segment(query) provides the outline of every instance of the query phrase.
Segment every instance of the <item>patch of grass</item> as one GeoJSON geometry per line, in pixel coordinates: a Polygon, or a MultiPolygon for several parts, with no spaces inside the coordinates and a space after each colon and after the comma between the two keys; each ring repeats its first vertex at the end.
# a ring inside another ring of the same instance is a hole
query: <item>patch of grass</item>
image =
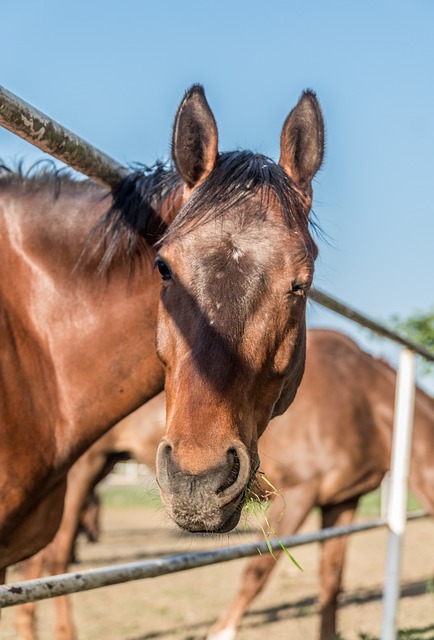
{"type": "Polygon", "coordinates": [[[161,509],[161,504],[160,494],[157,487],[150,486],[128,485],[123,486],[106,484],[101,484],[98,488],[98,495],[100,496],[103,506],[118,507],[139,507],[147,509],[161,509]]]}
{"type": "Polygon", "coordinates": [[[398,631],[398,640],[432,640],[434,636],[434,624],[426,627],[420,628],[411,628],[398,631]]]}
{"type": "MultiPolygon", "coordinates": [[[[381,495],[380,488],[363,496],[360,500],[358,510],[358,514],[367,517],[374,517],[380,515],[381,501],[381,495]]],[[[409,494],[407,501],[407,510],[410,511],[420,509],[422,508],[420,504],[412,494],[409,494]]]]}
{"type": "MultiPolygon", "coordinates": [[[[397,640],[433,640],[434,636],[434,625],[430,625],[425,627],[419,628],[411,628],[399,630],[397,636],[397,640]]],[[[364,633],[359,633],[359,640],[379,640],[379,638],[370,634],[364,633]]],[[[339,633],[335,635],[333,640],[345,640],[345,637],[339,633]]]]}

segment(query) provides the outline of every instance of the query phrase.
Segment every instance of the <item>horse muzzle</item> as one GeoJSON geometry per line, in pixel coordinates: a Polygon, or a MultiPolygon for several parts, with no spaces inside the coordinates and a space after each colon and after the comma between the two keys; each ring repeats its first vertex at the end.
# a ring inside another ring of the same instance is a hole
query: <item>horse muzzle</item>
{"type": "Polygon", "coordinates": [[[180,528],[193,532],[222,533],[232,530],[239,522],[246,489],[252,475],[252,467],[249,454],[241,442],[229,447],[219,464],[198,473],[187,472],[183,470],[172,445],[164,438],[157,451],[157,480],[167,512],[180,528]]]}

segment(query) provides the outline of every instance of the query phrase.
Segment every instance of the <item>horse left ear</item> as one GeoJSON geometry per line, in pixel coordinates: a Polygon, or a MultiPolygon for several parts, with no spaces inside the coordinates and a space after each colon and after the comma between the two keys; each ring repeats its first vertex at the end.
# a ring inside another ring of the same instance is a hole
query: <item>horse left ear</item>
{"type": "Polygon", "coordinates": [[[314,92],[310,90],[305,90],[297,104],[287,117],[282,129],[281,138],[281,149],[279,162],[291,178],[310,194],[311,191],[311,182],[322,163],[324,155],[324,140],[325,136],[323,119],[321,108],[314,92]]]}
{"type": "Polygon", "coordinates": [[[172,157],[176,168],[188,189],[192,189],[202,182],[212,170],[216,162],[218,151],[218,134],[216,122],[206,99],[203,87],[199,85],[193,85],[186,93],[178,109],[173,129],[172,144],[172,157]]]}

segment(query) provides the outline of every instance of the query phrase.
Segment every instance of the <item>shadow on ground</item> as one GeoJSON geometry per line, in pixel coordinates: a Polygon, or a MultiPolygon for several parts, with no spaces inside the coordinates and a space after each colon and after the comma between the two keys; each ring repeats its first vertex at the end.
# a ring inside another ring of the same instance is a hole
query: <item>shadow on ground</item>
{"type": "MultiPolygon", "coordinates": [[[[242,623],[243,630],[263,627],[274,622],[299,618],[318,613],[316,596],[311,596],[289,603],[281,604],[277,606],[264,609],[258,609],[246,613],[242,623]]],[[[152,640],[173,638],[174,633],[178,634],[184,630],[186,634],[182,640],[204,640],[204,629],[209,629],[216,620],[208,620],[192,625],[182,625],[172,628],[129,638],[128,640],[152,640]]],[[[340,609],[353,605],[362,605],[382,599],[382,591],[378,590],[362,590],[342,595],[339,604],[340,609]]],[[[434,640],[434,624],[424,627],[407,629],[399,631],[399,640],[434,640]]],[[[420,596],[427,592],[427,581],[418,581],[402,585],[401,598],[408,598],[420,596]]],[[[378,640],[373,636],[365,635],[361,634],[360,640],[378,640]]],[[[337,640],[346,640],[342,637],[338,636],[337,640]]]]}

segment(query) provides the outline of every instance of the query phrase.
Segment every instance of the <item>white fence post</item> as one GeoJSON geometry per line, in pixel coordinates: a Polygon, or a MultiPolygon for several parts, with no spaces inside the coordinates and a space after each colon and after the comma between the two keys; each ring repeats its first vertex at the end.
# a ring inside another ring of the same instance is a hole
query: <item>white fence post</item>
{"type": "Polygon", "coordinates": [[[396,386],[394,426],[387,517],[389,531],[383,602],[383,619],[381,640],[396,640],[397,611],[400,592],[400,579],[401,549],[406,520],[407,488],[410,462],[415,390],[415,356],[409,349],[403,349],[401,353],[396,386]]]}
{"type": "Polygon", "coordinates": [[[380,486],[380,517],[386,520],[388,509],[389,492],[390,482],[390,472],[387,472],[384,477],[380,486]]]}

